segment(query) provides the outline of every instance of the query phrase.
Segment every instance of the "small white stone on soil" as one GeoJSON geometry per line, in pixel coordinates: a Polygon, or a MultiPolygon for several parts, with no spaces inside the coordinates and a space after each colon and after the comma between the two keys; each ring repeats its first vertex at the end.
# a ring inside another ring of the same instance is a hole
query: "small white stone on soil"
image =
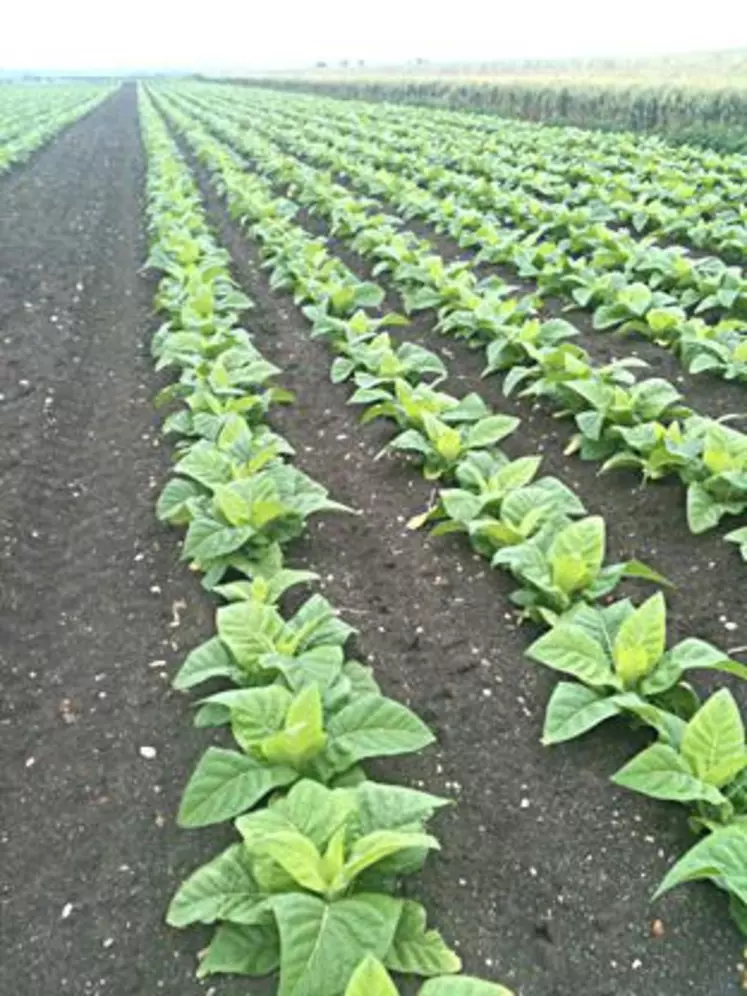
{"type": "Polygon", "coordinates": [[[28,757],[25,762],[25,766],[27,769],[32,767],[35,763],[35,758],[33,757],[28,757]]]}
{"type": "Polygon", "coordinates": [[[520,807],[521,809],[525,809],[529,808],[530,804],[530,800],[527,798],[522,798],[520,801],[520,807]]]}
{"type": "Polygon", "coordinates": [[[641,959],[637,958],[635,958],[631,965],[632,969],[636,970],[642,967],[642,963],[641,959]]]}
{"type": "Polygon", "coordinates": [[[167,666],[166,660],[159,660],[161,659],[149,662],[148,666],[155,669],[158,668],[162,668],[167,666]]]}
{"type": "Polygon", "coordinates": [[[157,752],[154,747],[148,745],[139,747],[139,752],[142,757],[149,760],[156,758],[157,752]]]}
{"type": "Polygon", "coordinates": [[[104,940],[102,946],[106,949],[112,947],[114,943],[114,939],[110,937],[104,940]]]}
{"type": "Polygon", "coordinates": [[[160,586],[156,584],[152,585],[151,585],[149,589],[151,593],[156,594],[160,594],[162,590],[160,586]]]}
{"type": "Polygon", "coordinates": [[[64,906],[61,912],[61,919],[67,919],[71,914],[73,910],[73,904],[69,902],[64,905],[64,906]]]}

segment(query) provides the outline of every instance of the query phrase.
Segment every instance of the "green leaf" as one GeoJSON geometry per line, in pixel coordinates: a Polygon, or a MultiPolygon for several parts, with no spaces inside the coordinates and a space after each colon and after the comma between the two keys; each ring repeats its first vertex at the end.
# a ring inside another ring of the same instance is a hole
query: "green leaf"
{"type": "Polygon", "coordinates": [[[298,770],[308,761],[322,751],[327,741],[327,736],[324,729],[322,700],[318,684],[311,684],[304,687],[293,699],[288,708],[283,729],[264,739],[261,745],[262,754],[272,763],[290,765],[298,770]]]}
{"type": "Polygon", "coordinates": [[[362,893],[352,897],[328,903],[317,897],[299,893],[287,893],[271,900],[281,939],[281,960],[279,996],[326,996],[344,991],[360,961],[368,954],[382,960],[391,945],[401,913],[402,901],[388,896],[362,893]]]}
{"type": "Polygon", "coordinates": [[[503,986],[467,976],[456,976],[443,978],[427,980],[420,991],[418,996],[515,996],[512,992],[503,986]]]}
{"type": "Polygon", "coordinates": [[[583,734],[613,716],[620,714],[622,710],[614,696],[604,695],[575,682],[559,682],[554,689],[546,711],[542,740],[543,745],[550,745],[570,740],[583,734]]]}
{"type": "Polygon", "coordinates": [[[171,927],[183,927],[198,922],[208,924],[223,920],[252,925],[262,912],[265,896],[261,891],[254,877],[250,858],[242,844],[235,844],[191,874],[179,888],[167,911],[166,920],[171,927]]]}
{"type": "Polygon", "coordinates": [[[330,719],[327,730],[329,739],[325,757],[335,770],[340,772],[363,759],[374,756],[390,756],[420,750],[435,740],[433,734],[417,716],[403,705],[390,699],[375,695],[364,695],[344,708],[330,719]]]}
{"type": "Polygon", "coordinates": [[[745,730],[737,703],[728,689],[721,689],[710,697],[688,723],[681,743],[681,752],[696,773],[703,781],[720,788],[733,779],[747,764],[747,751],[745,747],[745,730]]]}
{"type": "Polygon", "coordinates": [[[656,743],[639,753],[612,777],[612,781],[616,784],[658,799],[682,802],[704,801],[717,806],[724,802],[724,798],[718,790],[696,777],[686,762],[673,747],[660,743],[656,743]]]}
{"type": "Polygon", "coordinates": [[[354,881],[362,872],[390,856],[411,848],[426,849],[441,849],[437,839],[429,835],[421,833],[386,830],[377,830],[357,840],[353,846],[338,878],[331,885],[332,889],[341,891],[354,881]]]}
{"type": "Polygon", "coordinates": [[[170,480],[161,492],[156,505],[156,516],[159,521],[167,521],[175,525],[183,525],[189,522],[192,516],[185,504],[190,500],[199,496],[201,492],[198,486],[191,481],[184,478],[177,477],[170,480]]]}
{"type": "Polygon", "coordinates": [[[309,779],[303,779],[295,784],[284,797],[276,801],[270,806],[239,818],[236,822],[236,828],[251,848],[260,843],[268,833],[290,830],[297,830],[312,840],[320,852],[336,831],[347,822],[355,808],[355,797],[347,790],[331,789],[309,779]]]}
{"type": "Polygon", "coordinates": [[[215,445],[207,441],[200,441],[191,448],[185,457],[180,460],[174,468],[176,473],[191,478],[211,490],[222,483],[227,483],[231,478],[231,459],[225,454],[220,452],[215,445]]]}
{"type": "Polygon", "coordinates": [[[586,587],[598,574],[604,558],[605,548],[605,520],[599,516],[590,516],[566,527],[556,536],[548,552],[548,557],[552,570],[553,583],[565,593],[570,594],[586,587]]]}
{"type": "Polygon", "coordinates": [[[747,828],[740,824],[732,824],[715,830],[689,850],[669,871],[653,895],[655,899],[680,884],[701,879],[711,879],[720,887],[733,894],[743,903],[747,903],[747,828]]]}
{"type": "Polygon", "coordinates": [[[461,960],[454,952],[450,950],[439,933],[433,929],[427,929],[427,916],[425,908],[417,902],[405,899],[403,908],[392,945],[385,958],[385,964],[389,969],[405,974],[412,974],[426,977],[456,973],[461,970],[461,960]]]}
{"type": "Polygon", "coordinates": [[[218,634],[221,640],[229,649],[240,666],[247,667],[255,666],[257,655],[274,649],[274,640],[284,631],[284,622],[275,607],[264,603],[240,601],[219,608],[216,615],[218,634]]]}
{"type": "Polygon", "coordinates": [[[743,679],[747,679],[747,665],[729,659],[725,653],[718,648],[707,642],[696,638],[687,638],[679,643],[670,651],[668,656],[683,672],[692,669],[698,669],[713,670],[730,674],[743,679]]]}
{"type": "Polygon", "coordinates": [[[722,513],[719,503],[712,497],[705,487],[697,482],[693,482],[689,485],[687,493],[687,520],[690,531],[695,534],[699,534],[715,527],[719,523],[722,513]]]}
{"type": "Polygon", "coordinates": [[[278,933],[273,919],[270,917],[260,923],[247,926],[230,923],[221,924],[214,934],[210,944],[201,959],[197,973],[197,978],[204,978],[213,974],[234,974],[255,977],[262,977],[276,970],[280,962],[280,949],[278,933]]]}
{"type": "Polygon", "coordinates": [[[513,432],[520,423],[520,419],[512,416],[496,414],[481,419],[467,430],[465,442],[467,447],[471,449],[486,448],[498,442],[513,432]]]}
{"type": "Polygon", "coordinates": [[[232,732],[239,746],[248,753],[262,739],[274,733],[282,727],[285,715],[292,700],[292,694],[280,684],[271,686],[237,690],[221,693],[211,696],[208,702],[226,706],[230,711],[232,732]]]}
{"type": "Polygon", "coordinates": [[[359,810],[359,818],[361,833],[365,835],[376,830],[395,830],[415,825],[419,826],[428,821],[437,809],[453,804],[450,800],[401,786],[383,784],[369,780],[362,783],[356,790],[359,810]]]}
{"type": "Polygon", "coordinates": [[[199,762],[186,787],[180,804],[177,820],[182,827],[200,827],[227,820],[250,809],[273,789],[290,784],[298,778],[297,772],[290,767],[269,765],[235,751],[210,746],[199,762]]]}
{"type": "Polygon", "coordinates": [[[213,637],[189,653],[172,682],[173,687],[177,690],[183,691],[212,678],[232,676],[235,669],[228,652],[218,637],[213,637]]]}
{"type": "Polygon", "coordinates": [[[571,623],[566,624],[561,622],[533,643],[526,652],[530,658],[553,669],[573,676],[588,685],[601,688],[614,686],[614,676],[611,665],[603,646],[599,643],[584,629],[571,623]]]}
{"type": "Polygon", "coordinates": [[[387,971],[380,961],[368,954],[360,963],[353,974],[345,991],[345,996],[400,996],[387,971]]]}
{"type": "Polygon", "coordinates": [[[279,865],[303,888],[313,892],[322,893],[327,889],[327,882],[323,873],[322,857],[311,839],[298,831],[288,830],[280,830],[257,840],[253,848],[256,853],[268,856],[279,865]]]}
{"type": "Polygon", "coordinates": [[[662,593],[656,593],[630,614],[622,623],[617,633],[613,648],[613,657],[616,671],[625,688],[630,688],[652,671],[664,654],[666,642],[666,605],[662,593]]]}

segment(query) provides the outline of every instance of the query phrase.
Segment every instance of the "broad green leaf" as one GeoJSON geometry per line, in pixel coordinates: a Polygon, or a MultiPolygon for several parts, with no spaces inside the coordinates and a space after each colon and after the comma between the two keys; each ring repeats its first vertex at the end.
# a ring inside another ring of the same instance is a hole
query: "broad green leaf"
{"type": "Polygon", "coordinates": [[[665,744],[657,743],[639,753],[611,778],[614,783],[654,798],[681,802],[704,801],[717,806],[725,801],[720,792],[694,775],[692,770],[680,754],[673,748],[665,744]]]}
{"type": "Polygon", "coordinates": [[[261,891],[254,877],[250,858],[242,844],[235,844],[191,874],[179,888],[171,902],[166,917],[167,923],[174,927],[183,927],[196,922],[208,924],[221,920],[250,924],[262,913],[262,904],[266,897],[261,891]]]}
{"type": "Polygon", "coordinates": [[[736,702],[729,689],[722,689],[711,696],[688,723],[681,743],[681,752],[693,769],[702,780],[720,788],[733,779],[747,764],[747,750],[745,746],[745,728],[736,702]]]}
{"type": "Polygon", "coordinates": [[[405,899],[403,908],[392,945],[386,955],[385,962],[387,968],[402,973],[426,977],[451,974],[461,971],[461,960],[446,944],[437,930],[427,928],[427,916],[425,908],[417,902],[405,899]]]}
{"type": "Polygon", "coordinates": [[[402,901],[388,896],[364,893],[330,903],[314,896],[298,893],[289,893],[273,898],[272,903],[281,939],[281,959],[279,996],[326,996],[344,991],[360,961],[369,954],[382,961],[391,945],[401,913],[402,901]]]}
{"type": "Polygon", "coordinates": [[[331,789],[309,779],[303,779],[295,784],[284,797],[263,810],[258,810],[236,820],[236,827],[250,846],[261,840],[269,833],[288,830],[296,830],[310,838],[320,852],[336,831],[350,819],[356,808],[354,793],[348,790],[331,789]]]}
{"type": "Polygon", "coordinates": [[[245,498],[234,488],[229,485],[217,485],[214,490],[214,502],[217,509],[232,526],[244,526],[252,523],[252,503],[245,498]]]}
{"type": "Polygon", "coordinates": [[[747,679],[747,665],[729,659],[724,652],[706,641],[695,638],[687,638],[679,643],[669,652],[669,656],[683,672],[692,669],[701,669],[714,670],[730,674],[743,679],[747,679]]]}
{"type": "Polygon", "coordinates": [[[722,514],[719,503],[713,498],[702,484],[694,482],[689,485],[687,493],[687,520],[690,531],[695,534],[699,534],[715,527],[719,522],[722,514]]]}
{"type": "Polygon", "coordinates": [[[669,871],[655,892],[654,899],[682,883],[703,879],[711,879],[720,887],[734,894],[743,903],[747,903],[747,827],[740,824],[732,824],[715,830],[689,850],[669,871]]]}
{"type": "Polygon", "coordinates": [[[420,750],[436,739],[426,725],[412,712],[403,705],[390,699],[375,695],[364,695],[341,710],[329,720],[327,731],[329,739],[325,756],[335,770],[341,772],[359,761],[371,756],[390,756],[420,750]]]}
{"type": "Polygon", "coordinates": [[[362,872],[387,858],[403,850],[414,848],[439,850],[440,846],[436,838],[423,833],[386,830],[379,830],[366,835],[355,842],[340,873],[339,879],[331,884],[333,889],[342,890],[356,879],[362,872]]]}
{"type": "Polygon", "coordinates": [[[292,694],[280,684],[258,688],[234,690],[217,694],[210,697],[209,702],[225,706],[230,710],[232,732],[239,746],[248,753],[262,739],[274,733],[282,727],[285,715],[292,700],[292,694]]]}
{"type": "Polygon", "coordinates": [[[189,452],[174,466],[175,473],[191,478],[211,490],[222,483],[227,483],[231,477],[231,459],[225,454],[220,452],[215,445],[207,441],[201,441],[190,448],[189,452]]]}
{"type": "Polygon", "coordinates": [[[514,431],[521,421],[517,417],[497,414],[482,419],[468,428],[466,435],[465,442],[467,446],[472,449],[489,447],[498,442],[514,431]]]}
{"type": "Polygon", "coordinates": [[[611,664],[603,647],[584,629],[571,623],[561,622],[533,643],[526,652],[529,657],[553,669],[573,676],[588,685],[601,688],[614,686],[615,682],[611,664]]]}
{"type": "Polygon", "coordinates": [[[213,974],[230,974],[262,977],[277,969],[280,962],[280,950],[278,932],[273,919],[270,915],[259,923],[246,926],[232,923],[224,923],[219,926],[200,961],[197,973],[197,978],[204,978],[213,974]]]}
{"type": "Polygon", "coordinates": [[[180,804],[177,820],[180,825],[186,827],[204,826],[230,819],[250,809],[273,789],[290,784],[299,777],[294,769],[278,765],[269,765],[235,751],[214,747],[209,747],[199,762],[186,787],[180,804]]]}
{"type": "Polygon", "coordinates": [[[213,678],[231,676],[235,669],[228,652],[218,637],[213,637],[190,652],[174,678],[172,684],[174,688],[181,691],[189,689],[196,685],[213,678]]]}
{"type": "Polygon", "coordinates": [[[156,515],[159,521],[167,521],[175,525],[183,525],[189,522],[192,516],[185,504],[190,500],[199,496],[201,492],[198,486],[191,481],[184,478],[175,477],[168,482],[160,494],[156,506],[156,515]]]}
{"type": "Polygon", "coordinates": [[[593,689],[574,682],[559,682],[554,689],[548,704],[543,729],[542,744],[548,745],[564,742],[579,736],[622,711],[614,696],[600,694],[593,689]]]}
{"type": "Polygon", "coordinates": [[[322,857],[312,841],[300,832],[288,830],[272,833],[257,841],[254,847],[257,853],[267,855],[284,869],[302,887],[313,892],[323,893],[328,885],[323,873],[322,857]]]}
{"type": "Polygon", "coordinates": [[[223,606],[218,609],[216,616],[218,634],[221,640],[229,649],[240,666],[249,668],[254,667],[258,654],[274,650],[274,640],[279,637],[285,628],[283,620],[274,606],[262,603],[242,601],[223,606]]]}
{"type": "Polygon", "coordinates": [[[401,786],[383,784],[367,780],[356,789],[361,833],[365,835],[377,830],[394,830],[412,826],[418,826],[428,821],[437,809],[453,804],[450,800],[401,786]]]}
{"type": "Polygon", "coordinates": [[[664,653],[666,642],[666,605],[662,593],[656,593],[624,619],[617,632],[613,648],[613,654],[615,669],[625,688],[631,688],[654,669],[664,653]]]}
{"type": "Polygon", "coordinates": [[[360,963],[353,974],[345,991],[345,996],[399,996],[398,991],[385,968],[379,960],[368,954],[360,963]]]}

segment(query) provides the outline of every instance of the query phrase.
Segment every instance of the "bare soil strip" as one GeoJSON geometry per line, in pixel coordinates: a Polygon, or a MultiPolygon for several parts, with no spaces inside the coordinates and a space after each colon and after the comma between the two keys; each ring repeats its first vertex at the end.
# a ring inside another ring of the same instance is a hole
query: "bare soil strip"
{"type": "Polygon", "coordinates": [[[0,184],[0,433],[0,784],[2,788],[0,927],[5,992],[20,996],[151,996],[191,996],[205,990],[193,981],[193,952],[177,948],[196,943],[162,927],[163,912],[180,869],[207,856],[211,842],[176,829],[172,819],[180,790],[205,738],[191,729],[184,699],[170,694],[165,676],[207,630],[211,611],[194,578],[178,562],[177,538],[154,522],[153,502],[170,460],[165,446],[158,444],[152,401],[157,386],[147,351],[153,286],[137,274],[144,258],[143,163],[133,88],[126,88],[71,128],[0,184]],[[151,760],[139,753],[148,746],[157,752],[151,760]]]}

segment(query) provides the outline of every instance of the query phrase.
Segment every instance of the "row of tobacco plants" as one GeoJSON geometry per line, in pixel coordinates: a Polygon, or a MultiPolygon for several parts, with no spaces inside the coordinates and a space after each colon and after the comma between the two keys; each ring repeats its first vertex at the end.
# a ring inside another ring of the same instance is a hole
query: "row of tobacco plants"
{"type": "Polygon", "coordinates": [[[741,927],[747,931],[747,751],[744,725],[735,699],[725,687],[703,700],[688,679],[697,669],[747,678],[747,669],[707,642],[692,638],[667,648],[665,599],[660,591],[636,606],[630,599],[611,596],[625,575],[662,583],[663,579],[640,561],[605,565],[605,523],[599,516],[588,516],[579,498],[559,480],[539,475],[541,457],[531,455],[510,461],[497,444],[517,428],[520,420],[490,411],[477,394],[457,398],[437,388],[447,372],[439,356],[408,342],[395,345],[384,327],[407,323],[400,315],[380,313],[383,290],[358,278],[318,240],[295,224],[298,205],[275,195],[267,179],[248,173],[240,156],[162,95],[158,104],[207,169],[230,212],[261,246],[272,287],[291,292],[311,324],[311,336],[324,340],[333,351],[332,381],[353,383],[352,403],[364,406],[363,420],[386,419],[394,429],[387,450],[405,452],[437,486],[437,500],[426,518],[437,523],[437,532],[466,531],[474,548],[497,568],[508,571],[519,585],[513,597],[523,616],[548,629],[527,651],[529,657],[563,675],[550,697],[545,719],[544,743],[555,744],[581,735],[614,716],[650,726],[656,740],[614,775],[614,782],[653,797],[685,804],[691,827],[703,837],[669,870],[656,895],[688,880],[709,879],[728,893],[731,912],[741,927]]]}
{"type": "Polygon", "coordinates": [[[112,87],[75,85],[64,87],[18,87],[6,86],[0,88],[0,173],[10,170],[13,166],[26,162],[35,151],[55,137],[60,131],[89,113],[111,94],[112,87]]]}
{"type": "MultiPolygon", "coordinates": [[[[633,369],[646,365],[632,356],[600,366],[573,339],[578,333],[572,324],[562,319],[541,320],[541,298],[536,293],[517,297],[512,287],[495,275],[481,281],[468,262],[446,263],[430,244],[378,209],[378,202],[354,195],[324,172],[280,149],[277,142],[300,149],[304,156],[326,155],[334,142],[331,136],[322,143],[295,136],[293,129],[268,126],[261,112],[254,115],[251,131],[235,122],[236,113],[211,112],[192,99],[178,103],[244,155],[254,168],[328,223],[332,234],[349,242],[354,251],[374,265],[374,273],[386,273],[400,293],[407,313],[436,308],[438,329],[486,350],[486,374],[498,374],[504,378],[504,392],[539,400],[575,423],[575,432],[568,449],[586,460],[601,461],[603,471],[634,467],[646,481],[678,476],[686,489],[688,526],[696,534],[716,527],[725,516],[742,514],[747,508],[747,436],[722,421],[705,416],[684,405],[678,389],[663,377],[637,379],[633,369]]],[[[344,160],[346,175],[362,181],[366,192],[392,199],[388,173],[363,166],[351,157],[344,160]]],[[[747,557],[747,528],[737,528],[725,536],[747,557]]]]}
{"type": "Polygon", "coordinates": [[[182,826],[197,828],[232,820],[241,840],[192,873],[173,897],[166,918],[171,925],[218,924],[209,947],[201,956],[198,974],[233,973],[259,977],[279,970],[279,996],[397,996],[389,971],[427,977],[420,996],[511,996],[501,985],[459,975],[461,961],[427,922],[423,905],[399,895],[399,880],[418,871],[439,842],[425,825],[448,800],[420,791],[368,779],[362,765],[367,759],[422,750],[435,739],[425,724],[405,706],[383,695],[370,669],[346,656],[345,647],[352,630],[320,594],[309,595],[292,614],[282,610],[286,591],[315,582],[315,573],[286,566],[285,546],[301,534],[309,517],[322,512],[346,513],[319,484],[293,466],[293,447],[266,424],[273,406],[294,400],[276,383],[281,371],[264,359],[238,318],[252,304],[231,280],[228,257],[211,236],[192,177],[147,95],[140,93],[140,110],[148,163],[149,268],[161,274],[155,305],[166,317],[151,343],[158,368],[174,371],[174,381],[160,393],[159,403],[173,408],[162,428],[177,440],[174,473],[158,498],[158,518],[186,529],[182,557],[203,574],[203,584],[218,600],[215,635],[189,654],[173,682],[182,691],[219,680],[223,689],[199,699],[196,725],[228,728],[236,747],[208,747],[185,789],[177,818],[182,826]]]}
{"type": "MultiPolygon", "coordinates": [[[[591,309],[596,330],[619,329],[640,334],[659,345],[672,349],[691,374],[706,373],[729,380],[747,380],[747,343],[743,324],[747,313],[747,279],[739,265],[729,265],[718,257],[693,258],[686,247],[659,243],[655,235],[671,238],[679,231],[666,226],[643,239],[619,227],[623,223],[646,228],[646,220],[670,211],[680,226],[686,218],[688,238],[705,226],[719,249],[741,262],[747,250],[747,227],[743,211],[732,206],[744,184],[744,173],[725,177],[721,192],[709,171],[701,170],[703,188],[680,179],[678,185],[690,198],[689,208],[662,203],[661,189],[658,200],[620,204],[620,176],[605,198],[605,187],[577,182],[575,161],[567,164],[568,173],[549,181],[541,166],[533,166],[538,150],[514,151],[512,165],[503,165],[485,154],[479,138],[451,135],[443,125],[413,122],[403,151],[401,138],[373,111],[368,121],[352,123],[324,106],[310,113],[308,103],[289,109],[274,98],[256,95],[248,109],[238,101],[216,101],[211,94],[202,106],[217,107],[236,117],[251,115],[252,129],[336,174],[345,176],[350,184],[395,205],[404,216],[421,218],[452,237],[461,247],[476,250],[476,262],[511,266],[521,278],[533,280],[542,295],[567,299],[570,308],[591,309]],[[432,149],[445,147],[441,156],[432,149]],[[453,161],[458,148],[458,169],[453,161]]],[[[548,146],[546,155],[557,159],[557,136],[548,146]]]]}

